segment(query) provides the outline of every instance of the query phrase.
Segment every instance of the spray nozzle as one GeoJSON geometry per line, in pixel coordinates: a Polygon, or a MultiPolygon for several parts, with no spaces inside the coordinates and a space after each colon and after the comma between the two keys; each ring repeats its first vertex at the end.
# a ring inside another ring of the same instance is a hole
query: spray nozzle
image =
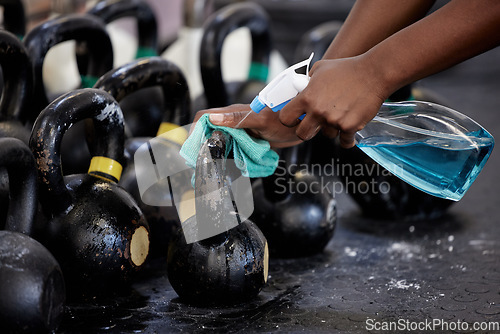
{"type": "Polygon", "coordinates": [[[306,87],[309,81],[309,66],[315,53],[311,53],[309,58],[296,64],[291,66],[280,73],[255,97],[250,106],[254,112],[258,113],[266,106],[270,107],[274,112],[281,110],[286,104],[306,87]],[[295,71],[298,69],[303,67],[306,66],[306,74],[300,74],[295,71]]]}

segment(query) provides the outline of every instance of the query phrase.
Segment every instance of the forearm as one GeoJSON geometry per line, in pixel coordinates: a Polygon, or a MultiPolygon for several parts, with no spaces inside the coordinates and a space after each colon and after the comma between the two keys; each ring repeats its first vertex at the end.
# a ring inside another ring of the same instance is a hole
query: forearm
{"type": "Polygon", "coordinates": [[[450,67],[456,64],[490,49],[500,44],[500,0],[453,0],[437,11],[386,39],[371,49],[363,56],[370,67],[376,68],[381,79],[381,84],[385,95],[389,94],[400,87],[450,67]]]}
{"type": "Polygon", "coordinates": [[[436,0],[357,0],[344,23],[341,29],[325,53],[322,59],[332,59],[349,57],[358,55],[364,53],[377,44],[391,35],[425,16],[435,1],[436,0]]]}

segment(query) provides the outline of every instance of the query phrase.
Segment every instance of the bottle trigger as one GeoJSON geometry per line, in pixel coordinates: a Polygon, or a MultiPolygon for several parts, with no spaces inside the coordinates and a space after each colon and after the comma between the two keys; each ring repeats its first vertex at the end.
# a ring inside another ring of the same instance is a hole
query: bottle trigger
{"type": "Polygon", "coordinates": [[[309,80],[308,76],[304,75],[298,75],[294,78],[293,83],[294,88],[299,92],[297,93],[299,93],[305,89],[309,82],[309,80]]]}

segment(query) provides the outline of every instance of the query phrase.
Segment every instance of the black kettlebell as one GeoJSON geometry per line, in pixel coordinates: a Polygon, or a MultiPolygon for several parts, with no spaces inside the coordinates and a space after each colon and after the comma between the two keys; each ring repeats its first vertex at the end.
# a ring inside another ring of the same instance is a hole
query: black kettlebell
{"type": "Polygon", "coordinates": [[[79,42],[85,42],[89,52],[89,60],[85,69],[87,71],[80,73],[82,77],[82,87],[87,88],[92,87],[99,77],[113,68],[113,54],[112,45],[104,24],[101,20],[92,15],[78,14],[69,14],[60,16],[45,22],[32,29],[25,37],[24,42],[30,56],[34,69],[35,103],[35,109],[42,110],[54,99],[46,95],[42,71],[43,63],[48,52],[51,48],[60,43],[71,40],[75,40],[79,42]]]}
{"type": "MultiPolygon", "coordinates": [[[[98,78],[113,68],[113,53],[111,41],[106,31],[105,24],[99,19],[91,15],[75,14],[69,14],[60,16],[45,22],[36,27],[27,34],[24,41],[34,68],[34,109],[37,113],[44,109],[55,97],[47,96],[42,69],[45,57],[50,49],[60,43],[71,40],[85,42],[89,51],[89,57],[87,66],[84,72],[80,71],[81,79],[81,87],[86,88],[92,87],[98,78]]],[[[84,127],[82,123],[71,128],[66,136],[62,146],[62,154],[65,162],[64,169],[65,174],[84,173],[90,161],[90,154],[86,145],[82,142],[84,127]]],[[[69,92],[75,87],[68,87],[69,92]]],[[[33,123],[36,116],[32,119],[33,123]]]]}
{"type": "Polygon", "coordinates": [[[3,28],[8,31],[16,35],[19,39],[23,38],[26,32],[26,17],[24,5],[21,0],[0,0],[0,7],[3,7],[3,28]]]}
{"type": "Polygon", "coordinates": [[[272,42],[268,15],[260,5],[252,2],[245,2],[225,6],[214,13],[207,19],[203,27],[203,35],[200,48],[200,67],[205,99],[197,99],[194,103],[194,110],[226,106],[235,103],[250,103],[265,86],[267,79],[272,42]],[[222,48],[225,38],[233,31],[242,27],[247,27],[250,31],[252,39],[252,54],[248,80],[244,82],[237,82],[225,83],[223,79],[221,59],[222,48]]]}
{"type": "MultiPolygon", "coordinates": [[[[155,15],[151,7],[145,1],[139,0],[101,0],[87,12],[100,18],[107,24],[124,17],[131,17],[136,19],[138,36],[138,47],[136,53],[136,58],[150,57],[157,56],[158,41],[157,23],[155,15]]],[[[158,87],[143,88],[140,92],[131,93],[119,102],[127,123],[126,132],[132,137],[149,136],[155,135],[150,133],[151,129],[157,129],[158,125],[162,118],[164,101],[161,89],[158,87]]],[[[78,61],[80,64],[83,51],[80,47],[78,61]]]]}
{"type": "Polygon", "coordinates": [[[63,275],[58,263],[49,251],[41,244],[30,236],[33,232],[35,216],[38,202],[38,194],[37,175],[34,158],[28,146],[17,138],[0,138],[0,166],[7,169],[10,186],[10,205],[8,209],[7,222],[4,230],[0,232],[0,320],[2,332],[13,333],[20,333],[51,332],[57,329],[64,312],[65,296],[65,287],[63,275]]]}
{"type": "Polygon", "coordinates": [[[254,211],[251,217],[263,232],[269,242],[271,255],[284,258],[308,256],[322,252],[334,235],[337,219],[336,202],[332,193],[323,187],[322,184],[328,184],[328,180],[323,180],[318,176],[313,175],[308,162],[311,142],[306,142],[280,151],[280,163],[274,174],[265,178],[257,179],[252,185],[254,204],[254,211]]]}
{"type": "Polygon", "coordinates": [[[128,277],[139,269],[145,262],[149,248],[149,228],[145,219],[132,197],[117,184],[121,175],[124,149],[123,116],[117,102],[105,91],[94,89],[81,89],[62,95],[45,108],[35,122],[30,140],[30,146],[36,159],[40,184],[40,200],[44,212],[48,218],[48,222],[43,241],[59,262],[67,280],[70,294],[91,293],[97,291],[112,292],[125,283],[128,277]],[[93,156],[87,173],[62,177],[61,142],[70,125],[91,118],[95,135],[88,142],[93,156]]]}
{"type": "MultiPolygon", "coordinates": [[[[435,218],[442,216],[453,202],[449,200],[437,198],[427,194],[409,185],[386,170],[375,162],[357,147],[343,149],[336,140],[324,136],[321,132],[312,139],[312,154],[311,163],[332,166],[333,170],[339,171],[338,176],[343,183],[343,188],[356,202],[361,208],[364,215],[372,218],[413,220],[435,218]]],[[[303,36],[296,50],[295,58],[299,61],[308,57],[312,51],[316,52],[312,62],[320,59],[342,26],[342,22],[336,21],[330,21],[322,24],[312,29],[303,36]]],[[[437,95],[423,88],[409,84],[396,91],[389,97],[388,101],[422,100],[441,104],[445,104],[437,95]]]]}
{"type": "MultiPolygon", "coordinates": [[[[1,92],[0,109],[0,137],[11,137],[19,139],[28,145],[30,135],[30,130],[25,124],[30,112],[29,103],[32,97],[32,68],[24,46],[18,38],[8,31],[0,30],[0,66],[3,75],[3,88],[1,92]]],[[[6,214],[9,202],[9,187],[8,176],[5,171],[0,170],[0,230],[5,223],[6,214]]]]}
{"type": "MultiPolygon", "coordinates": [[[[185,125],[189,123],[190,119],[189,109],[190,109],[189,89],[184,75],[180,69],[173,63],[160,57],[148,57],[150,58],[136,60],[124,65],[105,74],[97,81],[94,87],[105,91],[110,94],[119,102],[131,95],[146,88],[156,87],[160,88],[165,101],[160,120],[147,130],[146,136],[151,137],[156,135],[160,132],[165,132],[161,129],[167,129],[173,126],[185,125]]],[[[126,118],[126,123],[133,121],[139,121],[140,114],[130,120],[126,118]]]]}
{"type": "MultiPolygon", "coordinates": [[[[25,15],[24,6],[21,0],[0,0],[0,6],[3,7],[3,28],[8,31],[12,33],[21,40],[24,36],[26,31],[26,19],[25,15]]],[[[0,71],[0,91],[4,90],[3,89],[3,78],[2,71],[0,71]]]]}
{"type": "Polygon", "coordinates": [[[197,162],[195,180],[195,196],[196,214],[183,222],[183,231],[169,245],[167,261],[167,270],[169,282],[182,300],[197,304],[233,304],[247,301],[256,296],[267,282],[268,270],[268,249],[266,239],[257,226],[248,219],[220,234],[190,243],[186,242],[185,233],[194,238],[211,226],[231,226],[237,214],[238,221],[242,220],[233,205],[219,196],[212,194],[227,191],[232,184],[226,176],[226,144],[224,134],[216,130],[202,147],[197,162]]]}
{"type": "Polygon", "coordinates": [[[136,54],[136,58],[149,57],[158,55],[157,48],[158,50],[158,41],[157,23],[155,15],[149,4],[142,0],[100,0],[86,13],[99,17],[107,24],[124,17],[131,17],[135,18],[137,22],[138,44],[138,48],[136,54]]]}
{"type": "MultiPolygon", "coordinates": [[[[177,155],[188,133],[178,126],[188,124],[190,117],[190,97],[187,82],[181,70],[173,63],[159,57],[151,57],[146,59],[137,60],[109,72],[100,78],[95,87],[103,90],[109,93],[119,102],[136,92],[146,88],[159,86],[165,102],[161,123],[150,129],[147,137],[128,138],[125,145],[127,164],[119,184],[134,197],[145,216],[151,229],[151,257],[166,256],[167,247],[166,246],[174,233],[180,226],[180,223],[175,206],[155,206],[146,204],[141,197],[138,186],[137,168],[134,162],[134,155],[140,146],[150,141],[155,135],[159,136],[168,131],[179,127],[177,131],[164,135],[161,140],[164,147],[163,152],[171,163],[182,163],[185,169],[184,160],[177,155]],[[172,133],[178,133],[182,137],[171,137],[172,133]]],[[[155,192],[155,197],[160,195],[164,198],[161,202],[168,203],[172,201],[167,183],[167,192],[155,192]]],[[[131,115],[124,115],[127,124],[131,115]]],[[[145,109],[143,117],[148,117],[148,113],[145,109]]],[[[157,180],[161,182],[168,182],[168,180],[157,180]]],[[[179,170],[184,169],[179,165],[179,170]]],[[[136,114],[139,118],[143,116],[136,114]]]]}
{"type": "Polygon", "coordinates": [[[3,78],[3,87],[0,104],[0,137],[12,137],[20,139],[27,144],[29,139],[30,133],[29,128],[25,125],[30,116],[31,110],[30,100],[32,100],[33,88],[32,66],[24,46],[18,38],[13,34],[7,31],[0,30],[0,66],[2,70],[3,78]]]}

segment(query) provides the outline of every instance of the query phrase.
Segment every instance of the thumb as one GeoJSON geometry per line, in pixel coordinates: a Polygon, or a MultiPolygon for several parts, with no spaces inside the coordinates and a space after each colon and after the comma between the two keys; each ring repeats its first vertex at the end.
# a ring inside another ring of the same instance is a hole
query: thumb
{"type": "Polygon", "coordinates": [[[241,128],[245,127],[246,120],[249,115],[253,112],[249,109],[238,111],[234,111],[227,113],[228,112],[216,113],[210,113],[209,118],[210,122],[215,125],[221,126],[232,127],[232,128],[236,127],[241,128]]]}

